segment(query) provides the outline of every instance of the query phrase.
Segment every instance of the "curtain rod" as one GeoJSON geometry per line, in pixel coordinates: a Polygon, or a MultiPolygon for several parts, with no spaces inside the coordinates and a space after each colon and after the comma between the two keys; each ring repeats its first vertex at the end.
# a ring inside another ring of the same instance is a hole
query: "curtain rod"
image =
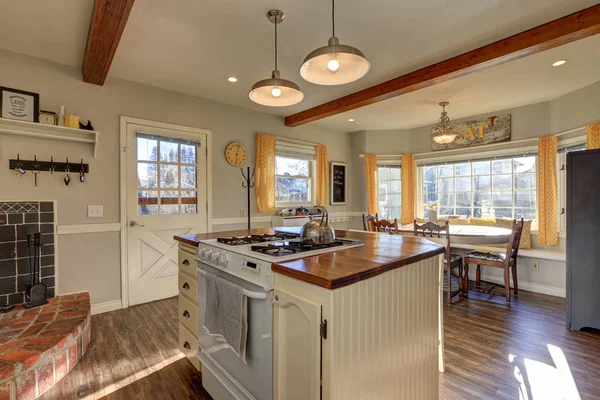
{"type": "MultiPolygon", "coordinates": [[[[536,141],[539,139],[537,138],[531,138],[529,139],[524,139],[513,141],[508,142],[494,143],[477,147],[477,149],[485,149],[491,147],[495,147],[503,145],[529,142],[536,141]]],[[[553,135],[548,136],[560,136],[568,134],[582,130],[586,128],[586,126],[566,131],[553,135]]],[[[448,151],[442,154],[439,150],[435,152],[431,152],[421,153],[414,154],[415,157],[422,156],[426,156],[436,154],[438,155],[443,154],[448,154],[448,151]]],[[[378,157],[401,157],[401,154],[377,154],[378,157]]],[[[463,151],[466,149],[451,149],[450,152],[463,151]]],[[[365,154],[359,154],[359,158],[364,158],[365,154]]]]}
{"type": "Polygon", "coordinates": [[[316,147],[319,144],[299,140],[276,136],[276,140],[279,140],[291,143],[294,143],[303,145],[307,145],[316,147]]]}

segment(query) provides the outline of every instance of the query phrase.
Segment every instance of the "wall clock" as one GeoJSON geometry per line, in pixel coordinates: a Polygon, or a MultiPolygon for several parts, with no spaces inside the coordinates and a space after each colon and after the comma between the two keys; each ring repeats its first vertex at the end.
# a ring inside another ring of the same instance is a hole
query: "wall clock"
{"type": "Polygon", "coordinates": [[[233,166],[238,167],[242,165],[246,162],[247,156],[247,151],[245,147],[241,143],[237,142],[232,142],[227,146],[225,154],[226,155],[226,159],[229,164],[233,166]]]}

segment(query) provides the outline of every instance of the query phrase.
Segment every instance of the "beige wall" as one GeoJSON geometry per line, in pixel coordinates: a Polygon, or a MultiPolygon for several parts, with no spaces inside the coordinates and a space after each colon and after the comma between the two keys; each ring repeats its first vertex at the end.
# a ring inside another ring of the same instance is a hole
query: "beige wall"
{"type": "MultiPolygon", "coordinates": [[[[260,132],[325,144],[331,161],[349,162],[351,149],[349,134],[333,132],[313,126],[285,128],[282,118],[121,80],[109,78],[103,87],[82,83],[80,70],[5,51],[0,51],[0,85],[39,93],[41,109],[57,111],[60,105],[65,105],[69,113],[80,115],[83,121],[91,119],[95,129],[101,132],[97,158],[93,159],[91,145],[0,135],[0,161],[4,166],[19,153],[22,158],[31,158],[35,155],[41,160],[48,160],[51,155],[58,161],[69,157],[70,161],[78,161],[81,157],[91,166],[85,185],[74,180],[68,188],[62,182],[63,174],[40,173],[39,186],[35,188],[30,174],[19,180],[6,168],[0,168],[0,200],[58,200],[58,225],[119,222],[119,133],[120,115],[128,116],[207,129],[212,131],[213,217],[240,217],[240,209],[246,209],[246,194],[241,185],[240,170],[228,165],[224,158],[224,149],[230,141],[239,141],[247,146],[249,155],[248,165],[254,165],[255,133],[260,132]],[[87,204],[100,204],[104,206],[104,219],[87,219],[87,204]]],[[[93,304],[120,299],[120,274],[118,233],[89,234],[59,237],[58,291],[64,293],[79,290],[90,290],[93,304]]],[[[346,206],[331,206],[333,212],[353,211],[353,195],[346,206]]],[[[253,215],[259,215],[253,201],[253,215]]],[[[348,174],[353,174],[350,164],[348,174]]]]}

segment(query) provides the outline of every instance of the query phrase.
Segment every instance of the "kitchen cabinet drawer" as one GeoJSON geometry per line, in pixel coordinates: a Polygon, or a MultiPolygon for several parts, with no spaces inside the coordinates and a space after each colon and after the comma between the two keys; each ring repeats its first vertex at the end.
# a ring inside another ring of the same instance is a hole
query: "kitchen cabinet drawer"
{"type": "Polygon", "coordinates": [[[200,366],[199,359],[197,358],[197,354],[199,351],[199,347],[198,340],[181,322],[179,325],[179,349],[183,352],[190,362],[194,365],[197,370],[200,370],[200,366]]]}
{"type": "Polygon", "coordinates": [[[185,296],[197,305],[198,303],[198,283],[197,279],[192,279],[189,275],[185,274],[180,271],[179,274],[179,293],[185,296]]]}
{"type": "Polygon", "coordinates": [[[180,271],[192,277],[197,277],[196,267],[195,254],[180,249],[178,257],[180,271]]]}
{"type": "Polygon", "coordinates": [[[183,295],[179,295],[179,321],[193,334],[197,337],[198,335],[198,305],[192,302],[183,295]]]}

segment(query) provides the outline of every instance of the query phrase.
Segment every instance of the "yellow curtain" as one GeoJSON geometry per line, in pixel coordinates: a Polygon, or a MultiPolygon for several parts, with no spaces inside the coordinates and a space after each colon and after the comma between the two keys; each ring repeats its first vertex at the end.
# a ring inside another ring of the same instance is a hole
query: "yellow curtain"
{"type": "Polygon", "coordinates": [[[401,162],[402,193],[401,196],[401,223],[406,224],[413,223],[415,215],[415,162],[413,154],[402,155],[401,162]]]}
{"type": "Polygon", "coordinates": [[[593,149],[600,149],[600,122],[598,122],[587,127],[587,148],[588,150],[593,149]]]}
{"type": "Polygon", "coordinates": [[[267,213],[271,213],[276,211],[275,202],[275,165],[276,137],[261,133],[256,133],[256,153],[255,176],[255,187],[257,207],[260,212],[267,213]]]}
{"type": "Polygon", "coordinates": [[[377,194],[377,187],[378,183],[377,176],[377,156],[372,154],[368,154],[364,156],[364,161],[366,180],[367,202],[367,210],[368,214],[375,215],[378,209],[377,194]]]}
{"type": "Polygon", "coordinates": [[[556,135],[538,138],[538,212],[539,216],[538,227],[538,239],[540,244],[553,245],[558,245],[558,203],[557,182],[556,159],[558,139],[556,135]]]}
{"type": "Polygon", "coordinates": [[[327,150],[326,146],[319,144],[316,148],[316,205],[323,206],[327,206],[328,196],[329,178],[327,150]]]}

